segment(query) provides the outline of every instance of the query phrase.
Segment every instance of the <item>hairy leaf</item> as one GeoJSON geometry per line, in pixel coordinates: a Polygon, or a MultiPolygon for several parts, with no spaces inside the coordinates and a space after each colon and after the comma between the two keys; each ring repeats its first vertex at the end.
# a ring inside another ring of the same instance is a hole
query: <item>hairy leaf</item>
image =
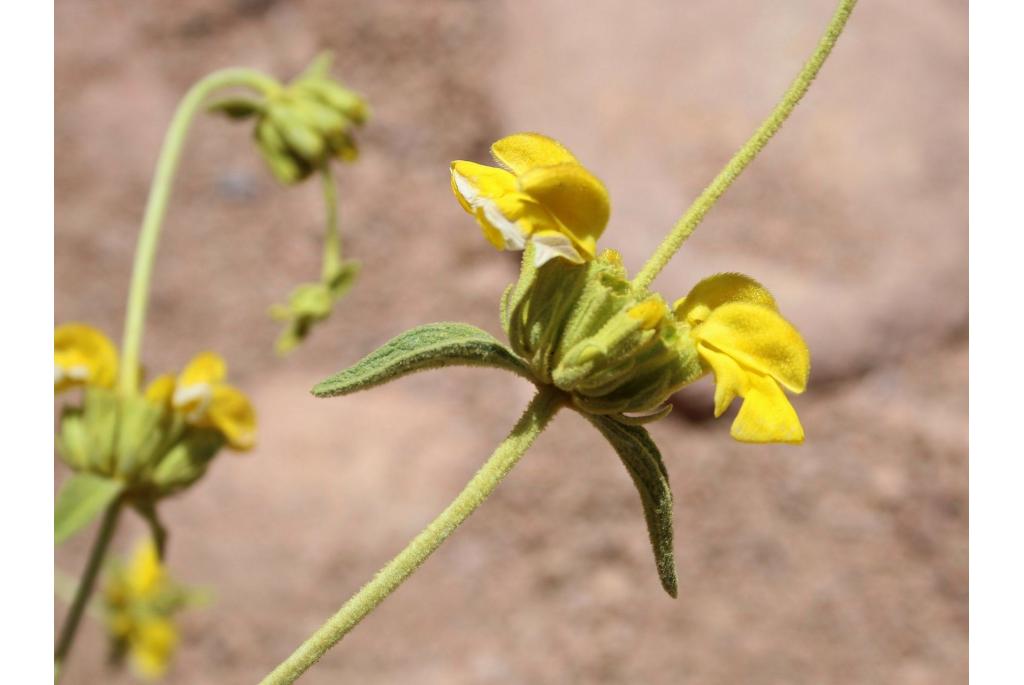
{"type": "Polygon", "coordinates": [[[345,395],[370,388],[418,371],[454,365],[491,367],[504,369],[530,379],[531,375],[526,364],[511,351],[486,332],[469,325],[460,323],[435,323],[414,328],[396,337],[354,365],[325,380],[314,387],[312,393],[319,397],[345,395]]]}
{"type": "Polygon", "coordinates": [[[613,446],[629,473],[640,494],[656,564],[663,588],[673,598],[677,596],[677,582],[673,548],[672,496],[667,473],[656,445],[643,426],[622,424],[609,416],[585,415],[613,446]]]}
{"type": "Polygon", "coordinates": [[[125,488],[122,482],[86,473],[80,473],[71,476],[63,485],[56,499],[54,515],[55,535],[55,544],[59,544],[83,528],[116,499],[125,488]]]}

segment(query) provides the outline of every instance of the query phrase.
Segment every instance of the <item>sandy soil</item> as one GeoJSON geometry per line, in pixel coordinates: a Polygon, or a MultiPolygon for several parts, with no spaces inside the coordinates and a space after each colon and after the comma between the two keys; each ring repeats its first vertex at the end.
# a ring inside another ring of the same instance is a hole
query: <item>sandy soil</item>
{"type": "MultiPolygon", "coordinates": [[[[178,97],[196,78],[217,67],[248,64],[287,78],[323,47],[337,51],[337,74],[369,96],[375,111],[358,165],[339,169],[346,251],[366,265],[357,287],[307,345],[283,362],[270,351],[277,330],[264,311],[294,284],[317,276],[321,204],[315,186],[280,189],[262,167],[243,127],[208,118],[194,128],[161,246],[144,355],[151,370],[177,369],[198,349],[216,348],[231,361],[233,380],[253,396],[261,417],[261,446],[245,458],[224,454],[201,485],[165,506],[177,576],[216,591],[215,604],[184,616],[184,643],[168,683],[251,683],[260,678],[443,507],[511,426],[530,394],[527,384],[492,370],[449,370],[420,375],[350,399],[314,400],[306,389],[411,325],[461,319],[498,334],[497,297],[516,273],[516,259],[493,252],[450,195],[446,165],[453,159],[485,160],[487,144],[508,132],[538,129],[563,140],[610,188],[615,209],[605,239],[634,271],[689,202],[767,112],[813,45],[831,10],[830,0],[593,3],[327,0],[136,3],[78,1],[57,5],[56,217],[57,321],[86,320],[118,335],[135,236],[160,139],[178,97]]],[[[795,400],[809,437],[801,448],[740,446],[728,438],[728,420],[710,421],[711,387],[706,380],[680,394],[674,416],[653,426],[675,487],[680,599],[670,601],[658,587],[635,491],[610,449],[578,416],[562,414],[495,495],[405,586],[317,666],[303,683],[959,683],[967,678],[967,2],[955,0],[863,2],[819,82],[774,143],[739,181],[655,285],[672,299],[704,275],[724,270],[747,271],[767,284],[808,339],[814,360],[810,391],[795,400]]],[[[100,627],[87,623],[69,668],[67,684],[131,682],[105,669],[100,627]]],[[[69,572],[81,568],[88,534],[58,550],[57,563],[69,572]]],[[[116,540],[126,550],[142,529],[133,521],[116,540]]]]}

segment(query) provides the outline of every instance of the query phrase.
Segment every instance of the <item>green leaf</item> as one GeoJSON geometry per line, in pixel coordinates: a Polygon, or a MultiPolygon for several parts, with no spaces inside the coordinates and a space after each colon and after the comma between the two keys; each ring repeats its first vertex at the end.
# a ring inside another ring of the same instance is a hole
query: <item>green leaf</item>
{"type": "Polygon", "coordinates": [[[677,595],[677,582],[673,548],[672,496],[667,473],[659,451],[646,429],[637,425],[625,425],[610,417],[584,414],[613,446],[629,473],[640,494],[656,564],[663,588],[674,599],[677,595]]]}
{"type": "Polygon", "coordinates": [[[255,115],[262,114],[265,108],[262,103],[258,101],[240,97],[233,97],[219,100],[208,105],[207,111],[214,114],[222,114],[234,120],[243,120],[255,115]]]}
{"type": "Polygon", "coordinates": [[[57,496],[54,515],[55,535],[55,544],[59,545],[89,523],[121,494],[125,487],[122,482],[86,473],[80,473],[72,476],[66,481],[57,496]]]}
{"type": "Polygon", "coordinates": [[[376,386],[418,371],[454,365],[494,367],[510,371],[532,380],[528,366],[510,350],[487,333],[470,325],[459,323],[437,323],[414,328],[396,337],[354,365],[314,386],[312,393],[320,398],[349,394],[376,386]]]}

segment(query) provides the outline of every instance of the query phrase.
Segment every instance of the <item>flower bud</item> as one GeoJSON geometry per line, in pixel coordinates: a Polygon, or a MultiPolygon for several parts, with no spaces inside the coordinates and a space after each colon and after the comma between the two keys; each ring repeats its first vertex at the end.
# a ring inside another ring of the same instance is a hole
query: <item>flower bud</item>
{"type": "Polygon", "coordinates": [[[65,409],[62,416],[57,441],[58,451],[63,461],[76,471],[91,473],[125,482],[130,497],[145,500],[163,497],[189,486],[203,475],[209,463],[227,440],[217,429],[188,425],[181,413],[138,395],[122,396],[113,391],[100,388],[90,388],[85,391],[82,407],[65,409]]]}
{"type": "Polygon", "coordinates": [[[585,412],[604,415],[656,413],[674,391],[703,374],[695,347],[687,336],[681,335],[670,309],[659,295],[633,291],[618,253],[608,249],[592,262],[578,266],[563,260],[554,260],[536,268],[529,254],[525,256],[520,281],[509,289],[503,300],[503,322],[514,350],[530,364],[537,378],[570,394],[576,407],[585,412]]]}

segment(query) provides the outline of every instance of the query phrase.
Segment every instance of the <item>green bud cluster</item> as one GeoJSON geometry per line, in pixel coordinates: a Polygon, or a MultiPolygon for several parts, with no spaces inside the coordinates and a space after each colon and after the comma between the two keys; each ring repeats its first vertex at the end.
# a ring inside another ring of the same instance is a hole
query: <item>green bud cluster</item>
{"type": "Polygon", "coordinates": [[[217,430],[189,425],[181,414],[137,395],[122,396],[111,390],[100,388],[87,388],[81,406],[64,408],[56,443],[60,458],[76,472],[90,473],[125,483],[128,497],[141,501],[151,501],[186,488],[202,476],[215,455],[224,445],[224,438],[217,430]]]}
{"type": "Polygon", "coordinates": [[[561,259],[551,260],[538,268],[533,265],[532,249],[526,249],[520,279],[505,292],[502,302],[502,322],[513,350],[529,364],[537,380],[553,385],[569,394],[577,408],[589,414],[614,416],[629,421],[628,414],[663,416],[667,411],[666,400],[672,393],[703,374],[696,348],[659,295],[633,289],[618,254],[609,249],[587,264],[577,265],[561,259]]]}
{"type": "Polygon", "coordinates": [[[292,184],[303,180],[332,158],[352,162],[359,155],[352,129],[364,124],[369,116],[369,108],[364,98],[343,86],[329,76],[331,57],[325,54],[318,57],[294,82],[265,93],[264,101],[234,98],[215,103],[209,109],[237,119],[257,118],[254,136],[260,151],[275,177],[283,183],[292,184]]]}
{"type": "Polygon", "coordinates": [[[316,323],[326,320],[332,312],[334,304],[352,287],[358,274],[360,265],[356,260],[347,260],[322,281],[302,284],[294,288],[289,297],[287,304],[279,304],[271,307],[270,312],[272,318],[286,324],[285,329],[277,339],[276,348],[279,354],[287,354],[307,337],[316,323]]]}

